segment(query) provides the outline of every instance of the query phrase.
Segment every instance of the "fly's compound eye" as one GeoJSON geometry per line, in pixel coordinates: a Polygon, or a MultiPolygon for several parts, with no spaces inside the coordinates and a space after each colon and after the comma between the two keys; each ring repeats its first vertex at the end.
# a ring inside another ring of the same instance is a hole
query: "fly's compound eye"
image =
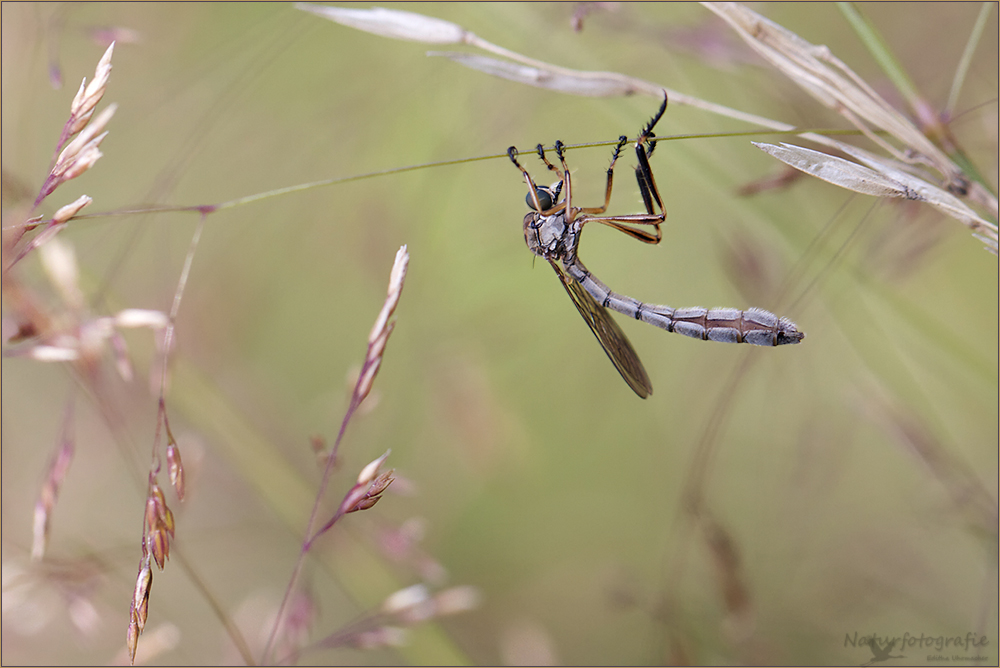
{"type": "MultiPolygon", "coordinates": [[[[542,212],[552,208],[554,204],[551,189],[544,187],[537,187],[535,193],[542,212]]],[[[526,198],[527,205],[533,210],[535,210],[535,208],[530,191],[526,198]]]]}

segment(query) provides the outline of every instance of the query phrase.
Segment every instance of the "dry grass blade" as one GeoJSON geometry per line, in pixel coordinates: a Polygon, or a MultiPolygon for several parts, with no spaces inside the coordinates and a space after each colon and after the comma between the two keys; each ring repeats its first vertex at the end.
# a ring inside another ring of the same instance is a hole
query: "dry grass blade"
{"type": "MultiPolygon", "coordinates": [[[[902,114],[893,108],[824,46],[816,46],[739,4],[705,5],[730,23],[754,49],[824,104],[840,112],[873,141],[903,162],[921,161],[937,169],[948,183],[969,183],[958,167],[902,114]],[[880,138],[868,124],[893,136],[904,144],[905,153],[880,138]]],[[[295,6],[340,23],[386,37],[436,43],[467,44],[510,59],[506,61],[480,55],[451,52],[427,52],[431,56],[441,56],[477,71],[532,86],[580,96],[611,96],[643,93],[659,97],[665,89],[673,102],[780,131],[794,130],[794,126],[734,110],[645,81],[617,73],[573,70],[541,62],[492,44],[453,23],[408,12],[383,9],[355,10],[300,4],[295,6]]],[[[971,228],[991,253],[997,254],[997,228],[946,191],[895,167],[890,176],[882,166],[873,166],[881,175],[830,155],[820,159],[815,156],[797,159],[803,172],[815,168],[830,177],[823,180],[860,192],[880,196],[905,197],[927,202],[971,228]],[[910,189],[920,194],[913,198],[910,189]]],[[[813,133],[802,133],[805,138],[846,151],[845,144],[813,133]]],[[[987,196],[985,206],[995,213],[997,205],[995,197],[987,196]]]]}
{"type": "Polygon", "coordinates": [[[385,37],[436,44],[468,44],[522,63],[522,66],[491,58],[471,54],[432,52],[426,55],[446,57],[465,66],[513,81],[573,94],[592,96],[626,95],[641,91],[660,96],[661,88],[652,84],[618,74],[607,72],[584,72],[558,68],[526,58],[495,45],[454,23],[410,12],[375,7],[370,10],[361,10],[318,6],[299,2],[296,7],[347,26],[385,37]]]}
{"type": "Polygon", "coordinates": [[[376,7],[369,10],[314,5],[307,3],[295,3],[296,8],[334,21],[338,23],[384,37],[431,43],[447,44],[464,43],[471,34],[454,23],[410,12],[376,7]]]}
{"type": "Polygon", "coordinates": [[[877,196],[900,197],[908,199],[916,199],[915,195],[902,184],[871,169],[840,158],[809,149],[784,143],[777,145],[752,142],[757,147],[786,164],[825,181],[859,193],[877,196]]]}
{"type": "Polygon", "coordinates": [[[995,255],[998,255],[998,226],[979,215],[957,197],[940,187],[905,171],[901,165],[894,165],[892,160],[881,157],[859,148],[844,144],[840,148],[848,154],[902,184],[917,195],[914,199],[930,204],[947,215],[961,222],[974,231],[974,236],[986,244],[986,249],[995,255]]]}
{"type": "Polygon", "coordinates": [[[790,166],[835,185],[864,194],[882,197],[896,197],[928,203],[971,228],[991,253],[997,254],[998,240],[996,226],[984,219],[952,194],[891,164],[890,160],[881,158],[861,149],[845,144],[840,144],[841,150],[865,163],[868,167],[817,151],[783,143],[779,145],[752,142],[757,147],[790,166]]]}
{"type": "MultiPolygon", "coordinates": [[[[959,167],[903,114],[890,105],[844,63],[830,53],[827,47],[814,45],[738,3],[702,3],[709,9],[721,17],[760,55],[824,105],[838,112],[902,164],[922,164],[939,172],[946,187],[967,190],[970,180],[959,167]],[[887,133],[902,144],[901,149],[893,146],[879,135],[879,131],[887,133]]],[[[985,241],[990,252],[997,253],[996,225],[985,220],[963,205],[956,206],[957,199],[947,194],[943,188],[931,186],[921,179],[915,179],[922,196],[916,199],[930,203],[973,229],[976,237],[985,241]]],[[[977,199],[993,216],[997,216],[997,198],[976,188],[977,199]]],[[[905,171],[893,168],[891,179],[905,183],[916,177],[899,178],[905,171]]],[[[886,172],[882,164],[874,169],[886,172]]]]}
{"type": "Polygon", "coordinates": [[[875,135],[868,123],[876,129],[884,130],[921,156],[916,160],[935,168],[947,179],[955,178],[960,172],[947,156],[916,128],[906,117],[891,106],[826,47],[814,45],[744,6],[736,3],[702,3],[709,9],[721,17],[759,54],[824,105],[842,114],[871,139],[901,160],[909,161],[907,156],[875,135]]]}
{"type": "Polygon", "coordinates": [[[556,71],[513,63],[481,55],[451,52],[428,52],[428,56],[441,56],[472,69],[515,82],[574,95],[600,97],[627,95],[637,92],[637,87],[619,75],[598,72],[592,73],[556,71]],[[596,76],[580,76],[584,74],[598,75],[596,76]]]}
{"type": "Polygon", "coordinates": [[[296,7],[342,24],[385,37],[440,44],[445,43],[470,45],[521,64],[524,68],[498,60],[448,52],[428,52],[432,56],[444,56],[460,64],[500,77],[534,86],[553,89],[570,94],[597,96],[627,95],[641,93],[657,98],[666,90],[672,103],[695,107],[722,116],[781,131],[793,130],[794,126],[730,108],[679,92],[655,83],[614,72],[587,71],[565,68],[533,59],[491,43],[455,24],[415,13],[375,8],[368,10],[351,10],[298,3],[296,7]]]}

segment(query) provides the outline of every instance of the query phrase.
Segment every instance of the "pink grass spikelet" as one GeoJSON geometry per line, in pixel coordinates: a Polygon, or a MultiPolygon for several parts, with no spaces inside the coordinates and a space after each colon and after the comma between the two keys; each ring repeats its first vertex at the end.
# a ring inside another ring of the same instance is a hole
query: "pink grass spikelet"
{"type": "MultiPolygon", "coordinates": [[[[78,177],[90,169],[103,155],[95,143],[84,148],[59,176],[57,185],[78,177]]],[[[106,133],[99,136],[95,141],[101,141],[106,135],[106,133]]]]}
{"type": "Polygon", "coordinates": [[[76,215],[81,210],[92,202],[92,198],[86,195],[83,195],[73,202],[58,209],[53,217],[53,222],[57,224],[64,223],[76,215]]]}
{"type": "Polygon", "coordinates": [[[363,485],[372,481],[377,475],[380,468],[392,451],[388,450],[383,455],[365,466],[359,474],[357,481],[357,485],[363,485]]]}
{"type": "Polygon", "coordinates": [[[482,598],[479,590],[473,586],[464,585],[454,587],[438,592],[434,597],[437,615],[441,616],[470,611],[478,607],[482,598]]]}
{"type": "Polygon", "coordinates": [[[71,105],[71,118],[69,126],[69,136],[75,134],[85,127],[93,114],[94,109],[104,95],[109,79],[112,68],[111,61],[115,45],[113,41],[100,60],[96,68],[94,77],[90,84],[85,86],[86,79],[81,83],[81,87],[71,105]]]}
{"type": "Polygon", "coordinates": [[[388,338],[394,327],[394,323],[389,320],[398,304],[408,266],[409,256],[405,245],[398,250],[390,276],[386,299],[368,337],[369,346],[352,399],[354,407],[360,405],[368,395],[371,390],[374,379],[380,367],[383,354],[388,338]]]}
{"type": "Polygon", "coordinates": [[[384,602],[382,606],[382,611],[387,614],[396,615],[400,615],[415,608],[425,605],[431,600],[427,587],[421,584],[417,584],[397,591],[390,595],[384,602]]]}
{"type": "Polygon", "coordinates": [[[179,449],[175,443],[169,443],[166,449],[166,457],[168,465],[168,472],[171,483],[179,500],[183,501],[185,492],[185,478],[183,465],[179,449]]]}
{"type": "Polygon", "coordinates": [[[75,253],[71,245],[58,241],[53,240],[45,244],[40,250],[42,266],[50,281],[60,295],[64,303],[74,311],[78,311],[83,308],[85,302],[83,293],[79,284],[79,270],[75,253]]]}
{"type": "Polygon", "coordinates": [[[64,433],[61,445],[52,460],[44,483],[34,510],[33,537],[31,557],[34,562],[43,558],[47,543],[51,520],[51,515],[56,503],[60,489],[68,471],[74,455],[74,441],[64,433]]]}
{"type": "Polygon", "coordinates": [[[124,338],[119,332],[116,331],[111,334],[110,338],[111,350],[117,371],[122,379],[126,382],[131,382],[134,376],[134,371],[128,353],[127,345],[124,338]]]}

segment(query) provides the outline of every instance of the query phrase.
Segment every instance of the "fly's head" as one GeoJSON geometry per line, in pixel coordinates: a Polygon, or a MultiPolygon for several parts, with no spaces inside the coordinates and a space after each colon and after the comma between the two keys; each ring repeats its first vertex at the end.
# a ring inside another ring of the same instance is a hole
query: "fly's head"
{"type": "Polygon", "coordinates": [[[562,180],[553,183],[551,186],[536,186],[535,193],[540,208],[536,209],[531,192],[528,193],[525,198],[527,204],[532,210],[536,210],[540,212],[545,212],[557,206],[563,184],[562,180]]]}
{"type": "Polygon", "coordinates": [[[525,198],[531,211],[524,218],[523,229],[527,246],[535,254],[549,260],[560,260],[565,253],[567,229],[564,209],[548,215],[545,213],[558,207],[563,183],[561,179],[550,186],[536,186],[533,197],[530,191],[525,198]],[[539,208],[536,209],[536,199],[539,208]]]}

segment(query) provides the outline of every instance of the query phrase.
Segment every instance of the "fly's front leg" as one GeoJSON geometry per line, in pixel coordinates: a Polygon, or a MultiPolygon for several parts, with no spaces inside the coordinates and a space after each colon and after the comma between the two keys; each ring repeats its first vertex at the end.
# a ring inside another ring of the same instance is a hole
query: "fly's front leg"
{"type": "MultiPolygon", "coordinates": [[[[560,180],[563,180],[563,172],[550,162],[546,156],[544,147],[540,142],[536,147],[536,151],[540,158],[549,170],[556,173],[560,180]]],[[[556,145],[561,145],[561,142],[557,140],[556,145]]]]}
{"type": "Polygon", "coordinates": [[[603,206],[598,207],[580,208],[580,213],[591,214],[600,214],[604,213],[609,205],[613,184],[613,170],[621,150],[628,141],[628,139],[625,135],[621,135],[613,153],[612,159],[607,171],[606,189],[605,198],[603,206]]]}
{"type": "Polygon", "coordinates": [[[507,151],[509,157],[512,162],[522,173],[529,188],[529,203],[535,211],[543,211],[537,192],[537,187],[527,170],[517,161],[518,152],[515,146],[510,146],[507,151]]]}
{"type": "Polygon", "coordinates": [[[637,143],[636,151],[639,159],[639,164],[635,169],[636,177],[642,198],[646,209],[649,214],[656,214],[653,205],[654,200],[665,219],[665,211],[648,159],[645,149],[641,144],[637,143]]]}
{"type": "Polygon", "coordinates": [[[656,144],[653,129],[665,112],[668,99],[664,90],[664,100],[657,112],[647,125],[643,128],[637,139],[635,146],[638,163],[636,170],[636,176],[642,197],[648,213],[654,214],[653,201],[658,205],[661,212],[665,215],[665,211],[648,159],[652,154],[656,144]],[[649,146],[648,152],[644,144],[649,146]]]}
{"type": "Polygon", "coordinates": [[[555,149],[561,165],[563,169],[561,173],[563,188],[565,192],[566,221],[567,225],[573,225],[579,212],[572,207],[571,182],[571,178],[569,169],[565,161],[564,152],[564,145],[559,139],[555,143],[555,149]]]}
{"type": "MultiPolygon", "coordinates": [[[[637,141],[637,147],[648,139],[655,137],[653,129],[665,112],[668,102],[667,92],[663,90],[664,99],[660,107],[656,113],[641,131],[637,141]]],[[[655,146],[655,141],[652,140],[649,152],[650,156],[655,146]]]]}

